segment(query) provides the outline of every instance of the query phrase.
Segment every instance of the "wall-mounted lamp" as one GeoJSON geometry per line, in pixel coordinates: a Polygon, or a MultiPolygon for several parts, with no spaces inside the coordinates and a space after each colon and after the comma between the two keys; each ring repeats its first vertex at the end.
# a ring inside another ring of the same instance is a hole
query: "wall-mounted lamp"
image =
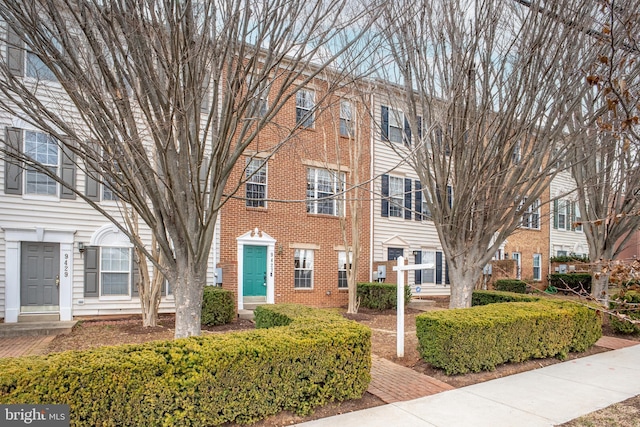
{"type": "Polygon", "coordinates": [[[283,245],[281,244],[279,245],[278,245],[277,249],[277,253],[278,255],[282,255],[283,253],[283,245]]]}
{"type": "Polygon", "coordinates": [[[327,292],[326,290],[326,295],[330,296],[332,293],[329,289],[327,292]]]}
{"type": "Polygon", "coordinates": [[[82,242],[78,242],[78,251],[82,254],[85,250],[85,244],[82,242]]]}
{"type": "Polygon", "coordinates": [[[417,256],[420,251],[415,250],[412,252],[414,256],[417,256]]]}

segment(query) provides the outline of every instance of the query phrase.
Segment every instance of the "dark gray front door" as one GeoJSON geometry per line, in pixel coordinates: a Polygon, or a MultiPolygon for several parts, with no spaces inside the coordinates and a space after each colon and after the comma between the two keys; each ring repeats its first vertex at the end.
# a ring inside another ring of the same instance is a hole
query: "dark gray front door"
{"type": "Polygon", "coordinates": [[[27,311],[50,310],[59,306],[59,270],[60,252],[58,243],[28,242],[22,242],[21,249],[21,304],[22,311],[27,311]]]}

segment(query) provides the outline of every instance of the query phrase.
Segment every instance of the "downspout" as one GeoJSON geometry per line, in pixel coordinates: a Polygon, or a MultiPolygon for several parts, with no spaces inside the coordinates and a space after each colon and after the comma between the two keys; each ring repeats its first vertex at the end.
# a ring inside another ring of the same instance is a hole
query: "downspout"
{"type": "MultiPolygon", "coordinates": [[[[374,157],[375,159],[374,150],[375,145],[374,142],[375,126],[374,95],[374,91],[370,89],[370,110],[371,114],[370,133],[370,179],[374,177],[374,157]]],[[[374,234],[374,197],[370,197],[370,232],[369,261],[370,268],[368,273],[369,279],[369,283],[373,281],[374,234]]],[[[374,183],[372,179],[369,183],[370,189],[370,194],[374,195],[374,183]]]]}

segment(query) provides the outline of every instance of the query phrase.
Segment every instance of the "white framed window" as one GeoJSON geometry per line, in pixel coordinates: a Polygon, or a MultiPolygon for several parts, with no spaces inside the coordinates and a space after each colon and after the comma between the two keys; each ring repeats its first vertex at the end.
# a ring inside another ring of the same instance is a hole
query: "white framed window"
{"type": "MultiPolygon", "coordinates": [[[[54,174],[58,174],[60,158],[60,151],[57,141],[51,136],[40,132],[30,131],[24,131],[24,152],[27,156],[40,163],[54,174]]],[[[37,195],[58,196],[58,186],[57,182],[46,174],[38,171],[32,167],[25,168],[25,194],[37,195]]]]}
{"type": "Polygon", "coordinates": [[[571,230],[572,225],[571,214],[571,210],[575,205],[571,201],[567,200],[555,200],[553,208],[554,212],[553,213],[553,228],[560,230],[571,230]]]}
{"type": "Polygon", "coordinates": [[[433,265],[433,268],[427,269],[422,270],[422,283],[435,284],[436,280],[436,251],[426,251],[422,250],[422,264],[429,264],[433,265]]]}
{"type": "Polygon", "coordinates": [[[538,199],[530,205],[525,211],[522,216],[521,227],[525,228],[534,229],[540,229],[540,200],[538,199]]]}
{"type": "MultiPolygon", "coordinates": [[[[25,61],[25,77],[46,81],[57,82],[57,79],[51,69],[45,65],[38,55],[26,48],[25,61]]],[[[52,43],[58,51],[62,51],[62,46],[60,42],[48,32],[47,32],[52,43]]]]}
{"type": "Polygon", "coordinates": [[[267,187],[267,164],[265,160],[261,159],[253,159],[247,158],[247,165],[245,174],[246,178],[246,207],[266,207],[267,187]]]}
{"type": "Polygon", "coordinates": [[[574,230],[578,232],[582,232],[583,230],[583,226],[581,222],[582,220],[579,204],[577,202],[573,202],[573,214],[572,223],[575,225],[574,230]]]}
{"type": "Polygon", "coordinates": [[[344,100],[340,102],[340,135],[346,137],[353,136],[352,121],[352,105],[350,101],[344,100]]]}
{"type": "Polygon", "coordinates": [[[541,272],[542,258],[542,254],[536,253],[534,254],[533,255],[533,280],[538,281],[542,281],[541,272]]]}
{"type": "Polygon", "coordinates": [[[388,135],[389,141],[397,143],[403,143],[404,133],[404,115],[402,111],[389,108],[389,122],[388,135]]]}
{"type": "Polygon", "coordinates": [[[522,158],[521,148],[521,144],[522,145],[520,140],[517,140],[514,145],[512,153],[512,162],[515,164],[519,164],[522,158]]]}
{"type": "Polygon", "coordinates": [[[405,195],[404,192],[404,178],[389,176],[389,217],[403,217],[404,199],[405,195]]]}
{"type": "Polygon", "coordinates": [[[314,255],[314,251],[310,249],[295,249],[294,260],[294,288],[301,289],[313,289],[313,275],[314,255]]]}
{"type": "Polygon", "coordinates": [[[263,117],[266,115],[268,107],[268,101],[269,85],[266,81],[254,82],[253,79],[258,79],[251,74],[247,76],[246,81],[247,89],[250,93],[253,89],[256,92],[250,94],[254,99],[249,107],[249,116],[263,117]],[[252,85],[258,85],[254,89],[252,85]]]}
{"type": "Polygon", "coordinates": [[[512,259],[515,261],[516,265],[516,279],[521,279],[521,273],[522,275],[521,267],[522,269],[521,257],[521,253],[517,252],[513,252],[512,255],[512,259]]]}
{"type": "Polygon", "coordinates": [[[333,171],[325,169],[307,168],[307,188],[306,192],[307,200],[307,213],[340,216],[344,215],[344,198],[342,194],[344,190],[345,182],[345,174],[341,172],[333,171]]]}
{"type": "Polygon", "coordinates": [[[302,127],[307,128],[314,128],[314,112],[313,110],[315,106],[315,91],[308,89],[300,89],[296,94],[296,123],[302,127]]]}
{"type": "Polygon", "coordinates": [[[338,251],[338,289],[348,289],[347,272],[347,268],[351,266],[352,258],[352,252],[348,252],[349,258],[347,262],[347,251],[338,251]]]}
{"type": "Polygon", "coordinates": [[[100,296],[130,296],[131,282],[131,248],[121,247],[101,247],[100,254],[100,296]]]}

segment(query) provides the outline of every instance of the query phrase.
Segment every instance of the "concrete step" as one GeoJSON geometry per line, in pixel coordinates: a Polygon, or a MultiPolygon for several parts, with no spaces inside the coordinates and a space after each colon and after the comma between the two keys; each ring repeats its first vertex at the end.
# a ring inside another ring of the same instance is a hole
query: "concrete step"
{"type": "Polygon", "coordinates": [[[22,313],[18,315],[18,323],[37,323],[54,322],[58,322],[60,319],[59,313],[22,313]]]}
{"type": "Polygon", "coordinates": [[[254,311],[252,310],[243,309],[238,311],[238,317],[241,319],[250,320],[254,320],[254,311]]]}
{"type": "Polygon", "coordinates": [[[266,303],[266,296],[244,296],[243,299],[243,301],[245,304],[250,303],[266,303]]]}
{"type": "Polygon", "coordinates": [[[0,337],[32,336],[53,335],[65,334],[70,332],[77,322],[78,321],[57,321],[53,322],[36,322],[14,323],[0,323],[0,337]]]}
{"type": "Polygon", "coordinates": [[[413,299],[409,302],[408,307],[410,308],[418,310],[426,311],[436,306],[436,301],[431,300],[419,299],[413,299]]]}
{"type": "Polygon", "coordinates": [[[243,305],[243,306],[245,310],[251,310],[251,311],[255,310],[258,306],[266,304],[266,302],[256,303],[246,303],[246,301],[243,305]]]}

